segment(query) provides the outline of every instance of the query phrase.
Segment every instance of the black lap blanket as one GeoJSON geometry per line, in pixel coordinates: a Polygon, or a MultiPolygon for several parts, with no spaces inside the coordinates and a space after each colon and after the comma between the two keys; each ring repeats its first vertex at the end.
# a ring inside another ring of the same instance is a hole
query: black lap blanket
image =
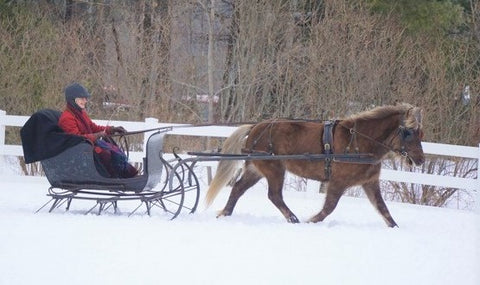
{"type": "Polygon", "coordinates": [[[43,160],[55,156],[68,148],[73,146],[85,140],[85,137],[67,134],[58,126],[58,121],[61,114],[59,111],[48,109],[43,109],[33,114],[21,129],[20,131],[25,162],[30,163],[43,160]]]}

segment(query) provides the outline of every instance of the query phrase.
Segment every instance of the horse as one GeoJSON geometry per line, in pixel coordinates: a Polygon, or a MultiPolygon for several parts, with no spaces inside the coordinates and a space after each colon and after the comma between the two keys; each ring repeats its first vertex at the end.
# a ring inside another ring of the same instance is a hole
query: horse
{"type": "Polygon", "coordinates": [[[313,154],[332,153],[333,157],[338,154],[365,153],[373,158],[373,162],[367,164],[360,161],[313,160],[305,159],[265,160],[259,159],[245,161],[241,177],[235,181],[234,177],[238,176],[241,160],[220,160],[214,177],[206,194],[205,200],[207,209],[223,187],[234,182],[230,195],[224,209],[219,212],[217,217],[231,215],[239,198],[262,178],[266,178],[268,185],[268,198],[280,211],[289,223],[300,223],[298,219],[285,203],[283,199],[282,191],[286,170],[298,176],[327,183],[324,205],[321,211],[308,220],[313,223],[320,222],[333,212],[346,189],[353,186],[361,186],[372,205],[381,215],[388,227],[399,227],[391,215],[381,195],[379,179],[382,159],[390,152],[402,157],[410,164],[420,165],[424,163],[425,158],[421,143],[423,136],[422,118],[424,110],[406,103],[377,107],[334,122],[329,128],[331,138],[329,142],[324,142],[327,131],[326,122],[300,120],[272,119],[253,124],[239,126],[223,143],[221,154],[264,153],[270,155],[313,154]]]}

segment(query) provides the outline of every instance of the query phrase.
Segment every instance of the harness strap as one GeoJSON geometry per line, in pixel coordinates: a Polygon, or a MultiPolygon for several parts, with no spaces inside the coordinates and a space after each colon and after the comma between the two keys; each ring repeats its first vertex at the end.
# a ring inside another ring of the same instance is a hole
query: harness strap
{"type": "Polygon", "coordinates": [[[351,148],[352,144],[354,148],[354,153],[359,153],[359,150],[357,140],[356,132],[355,130],[356,126],[356,122],[355,121],[353,126],[349,131],[351,135],[350,136],[350,140],[346,148],[345,149],[345,153],[350,153],[351,148]]]}
{"type": "Polygon", "coordinates": [[[252,151],[256,146],[258,142],[263,136],[268,130],[269,137],[268,144],[268,152],[271,154],[273,154],[273,149],[272,132],[274,124],[277,120],[278,119],[274,119],[266,126],[253,142],[250,150],[252,151]]]}
{"type": "Polygon", "coordinates": [[[325,178],[328,182],[329,181],[331,176],[331,163],[333,159],[333,130],[337,122],[338,121],[325,121],[324,124],[324,130],[322,139],[324,147],[325,161],[325,178]]]}

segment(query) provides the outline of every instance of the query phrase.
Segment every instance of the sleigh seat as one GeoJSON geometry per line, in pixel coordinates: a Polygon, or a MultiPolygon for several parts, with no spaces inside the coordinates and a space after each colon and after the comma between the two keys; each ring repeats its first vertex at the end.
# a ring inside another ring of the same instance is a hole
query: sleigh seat
{"type": "Polygon", "coordinates": [[[159,183],[163,167],[160,152],[163,146],[163,133],[158,132],[150,136],[147,145],[146,156],[144,159],[144,174],[129,178],[110,178],[102,176],[96,164],[94,156],[93,147],[89,142],[83,142],[69,148],[53,157],[41,160],[41,164],[47,178],[52,187],[74,190],[78,188],[85,188],[101,190],[111,190],[140,192],[153,189],[159,183]]]}

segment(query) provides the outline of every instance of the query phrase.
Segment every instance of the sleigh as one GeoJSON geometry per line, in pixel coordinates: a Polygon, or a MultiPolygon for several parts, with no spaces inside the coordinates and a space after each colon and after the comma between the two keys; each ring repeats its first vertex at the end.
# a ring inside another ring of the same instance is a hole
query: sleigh
{"type": "Polygon", "coordinates": [[[50,205],[49,213],[66,204],[66,211],[70,209],[73,201],[84,200],[93,202],[93,207],[86,208],[86,214],[95,211],[100,214],[110,209],[115,213],[119,213],[119,203],[123,201],[137,201],[139,206],[130,211],[129,215],[136,213],[143,205],[146,214],[151,215],[153,209],[160,209],[169,219],[175,219],[181,212],[192,213],[197,209],[199,190],[198,178],[187,164],[172,171],[172,164],[176,164],[181,159],[178,155],[174,160],[168,161],[163,158],[163,140],[165,135],[171,128],[158,128],[148,139],[143,160],[143,173],[132,178],[110,178],[102,176],[95,161],[92,144],[78,136],[65,134],[57,125],[60,112],[53,110],[42,110],[34,113],[21,130],[22,143],[26,162],[40,161],[50,186],[47,194],[51,199],[40,208],[37,212],[50,205]]]}

